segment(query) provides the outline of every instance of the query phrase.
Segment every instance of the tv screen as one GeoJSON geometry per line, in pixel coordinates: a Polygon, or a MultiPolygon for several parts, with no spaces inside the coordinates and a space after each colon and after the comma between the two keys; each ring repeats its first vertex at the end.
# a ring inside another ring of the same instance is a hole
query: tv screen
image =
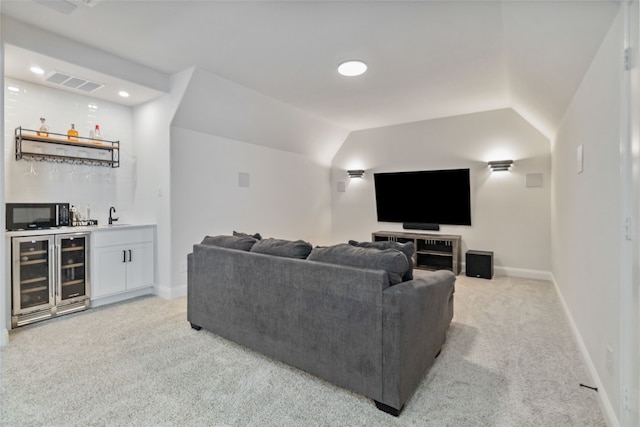
{"type": "Polygon", "coordinates": [[[470,180],[469,169],[454,169],[450,170],[440,170],[384,173],[374,173],[374,177],[377,217],[379,222],[405,222],[456,225],[471,225],[470,180]]]}

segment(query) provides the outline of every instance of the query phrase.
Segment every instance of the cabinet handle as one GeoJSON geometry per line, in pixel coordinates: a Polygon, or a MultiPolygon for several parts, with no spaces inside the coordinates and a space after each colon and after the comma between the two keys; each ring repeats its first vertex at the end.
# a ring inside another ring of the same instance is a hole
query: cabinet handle
{"type": "Polygon", "coordinates": [[[131,262],[132,260],[132,250],[128,250],[129,254],[129,260],[127,261],[131,262]]]}
{"type": "Polygon", "coordinates": [[[56,244],[55,247],[55,254],[54,252],[55,257],[56,275],[55,296],[57,297],[62,295],[62,279],[61,274],[62,276],[61,265],[62,260],[61,249],[61,244],[56,244]]]}
{"type": "Polygon", "coordinates": [[[121,262],[125,263],[126,261],[126,251],[124,250],[122,251],[123,255],[123,261],[121,262]]]}
{"type": "Polygon", "coordinates": [[[54,300],[55,298],[55,288],[57,285],[57,281],[55,277],[57,272],[56,271],[54,255],[55,254],[54,250],[55,248],[52,244],[49,247],[49,282],[51,299],[54,300]]]}

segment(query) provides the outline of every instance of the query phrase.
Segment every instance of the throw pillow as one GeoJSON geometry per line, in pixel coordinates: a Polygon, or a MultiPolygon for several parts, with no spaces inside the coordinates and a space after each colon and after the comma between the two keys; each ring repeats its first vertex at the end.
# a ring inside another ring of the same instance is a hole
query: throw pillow
{"type": "Polygon", "coordinates": [[[277,256],[282,257],[303,259],[307,258],[312,249],[312,245],[309,243],[302,240],[290,241],[281,239],[267,238],[256,242],[256,244],[252,246],[250,251],[253,252],[277,256]]]}
{"type": "Polygon", "coordinates": [[[401,283],[403,275],[409,268],[409,264],[405,255],[401,252],[395,249],[387,249],[383,250],[372,248],[367,248],[354,246],[347,244],[339,244],[334,246],[324,247],[317,247],[312,250],[308,258],[310,260],[327,263],[363,268],[381,270],[386,271],[388,276],[390,285],[401,283]]]}
{"type": "Polygon", "coordinates": [[[353,240],[349,240],[348,243],[353,246],[369,248],[373,248],[381,250],[390,249],[395,249],[401,251],[406,257],[410,267],[403,276],[403,281],[413,280],[413,254],[415,249],[415,245],[412,241],[404,243],[401,243],[394,241],[359,242],[353,240]]]}
{"type": "Polygon", "coordinates": [[[241,232],[233,231],[233,236],[247,237],[245,236],[251,237],[257,240],[261,240],[262,238],[262,237],[259,232],[252,235],[250,234],[241,232]]]}
{"type": "Polygon", "coordinates": [[[247,236],[229,236],[221,235],[219,236],[205,236],[201,244],[221,247],[229,249],[234,249],[238,250],[249,251],[252,247],[257,241],[255,238],[247,236]]]}

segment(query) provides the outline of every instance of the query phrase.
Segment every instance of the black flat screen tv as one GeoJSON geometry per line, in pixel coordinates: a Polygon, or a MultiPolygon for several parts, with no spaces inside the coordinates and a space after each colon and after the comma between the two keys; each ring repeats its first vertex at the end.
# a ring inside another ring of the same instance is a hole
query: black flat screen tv
{"type": "Polygon", "coordinates": [[[471,225],[470,178],[469,169],[452,169],[448,170],[435,170],[404,172],[374,173],[375,196],[378,222],[425,223],[455,225],[471,225]]]}

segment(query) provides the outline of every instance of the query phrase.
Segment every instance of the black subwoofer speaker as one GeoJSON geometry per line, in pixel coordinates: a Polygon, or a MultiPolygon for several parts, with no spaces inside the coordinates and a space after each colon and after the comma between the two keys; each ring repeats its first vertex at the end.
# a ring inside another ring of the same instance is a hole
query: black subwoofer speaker
{"type": "Polygon", "coordinates": [[[489,251],[467,250],[465,257],[465,264],[466,275],[470,277],[476,277],[480,278],[491,279],[493,275],[493,252],[489,251]]]}

